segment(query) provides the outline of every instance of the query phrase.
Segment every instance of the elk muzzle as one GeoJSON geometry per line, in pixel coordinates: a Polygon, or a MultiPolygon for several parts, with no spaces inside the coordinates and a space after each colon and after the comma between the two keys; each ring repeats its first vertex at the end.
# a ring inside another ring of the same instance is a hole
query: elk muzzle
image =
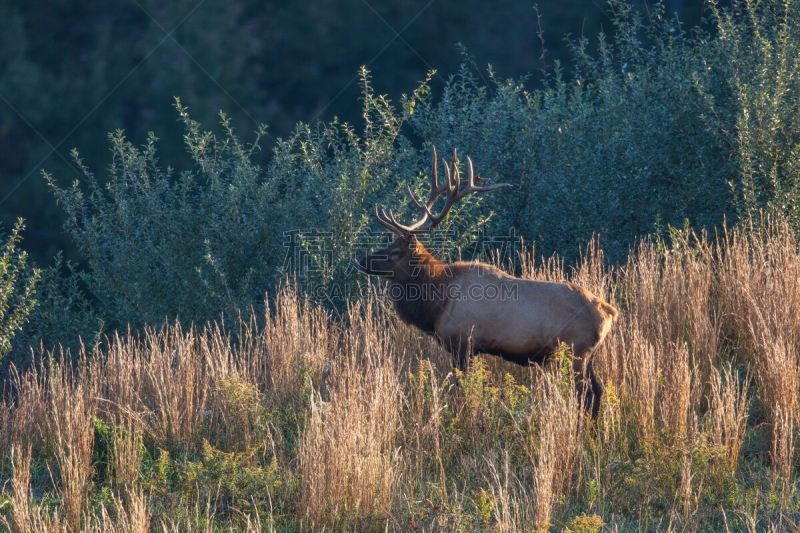
{"type": "Polygon", "coordinates": [[[359,270],[369,275],[386,276],[392,276],[393,272],[394,262],[390,260],[388,251],[380,251],[367,255],[357,262],[357,266],[359,270]]]}

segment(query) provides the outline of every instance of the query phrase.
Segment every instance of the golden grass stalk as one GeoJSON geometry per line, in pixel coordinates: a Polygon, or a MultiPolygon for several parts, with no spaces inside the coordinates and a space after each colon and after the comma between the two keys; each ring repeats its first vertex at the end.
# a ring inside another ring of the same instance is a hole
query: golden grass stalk
{"type": "Polygon", "coordinates": [[[149,499],[140,488],[126,492],[125,497],[115,494],[110,505],[101,505],[99,511],[94,517],[87,530],[108,533],[146,533],[151,531],[151,515],[149,499]]]}
{"type": "Polygon", "coordinates": [[[397,447],[402,399],[397,365],[392,356],[393,351],[385,330],[377,327],[379,320],[371,305],[366,305],[363,314],[351,314],[351,327],[345,334],[343,345],[344,352],[332,370],[329,389],[330,401],[324,402],[318,395],[312,402],[311,411],[299,450],[299,470],[305,511],[311,523],[316,527],[355,518],[365,521],[361,527],[367,527],[372,520],[386,520],[391,510],[398,478],[398,452],[397,447]]]}
{"type": "Polygon", "coordinates": [[[64,364],[51,359],[48,380],[48,394],[50,421],[55,442],[54,454],[58,467],[58,489],[61,497],[65,523],[71,531],[80,531],[82,516],[86,508],[92,473],[92,451],[94,440],[94,428],[92,420],[95,412],[95,400],[92,398],[83,372],[76,373],[64,364]]]}
{"type": "Polygon", "coordinates": [[[744,379],[740,379],[733,367],[728,364],[720,370],[715,368],[711,377],[709,395],[709,414],[708,418],[710,427],[706,431],[713,444],[726,450],[727,463],[731,472],[736,472],[747,427],[747,419],[750,402],[750,388],[751,380],[748,374],[744,379]]]}
{"type": "MultiPolygon", "coordinates": [[[[586,432],[586,421],[569,385],[550,373],[509,366],[493,358],[462,378],[453,379],[448,355],[423,334],[398,323],[389,307],[373,295],[352,305],[345,319],[334,318],[290,289],[282,289],[260,315],[252,314],[230,329],[218,323],[189,329],[177,325],[114,336],[95,354],[82,353],[73,367],[62,355],[47,354],[23,374],[12,373],[0,413],[0,445],[12,451],[6,465],[13,466],[7,528],[40,531],[61,527],[109,530],[204,528],[217,517],[228,520],[231,510],[211,499],[177,517],[158,505],[185,505],[144,489],[140,473],[144,447],[154,456],[164,447],[176,470],[190,460],[197,469],[200,444],[206,439],[218,450],[274,455],[282,482],[275,506],[296,525],[321,528],[402,529],[413,522],[432,528],[470,529],[493,523],[501,531],[568,524],[571,501],[583,494],[586,479],[592,479],[591,511],[606,513],[604,498],[620,506],[615,490],[619,480],[652,490],[676,524],[690,525],[714,481],[716,460],[724,462],[728,475],[741,471],[742,447],[751,424],[768,423],[772,438],[762,451],[769,453],[776,481],[794,481],[800,402],[800,248],[787,224],[766,219],[722,234],[713,246],[705,236],[678,234],[673,244],[645,241],[621,268],[605,266],[600,248],[593,244],[575,269],[568,271],[557,257],[537,264],[531,252],[523,256],[523,274],[538,279],[573,280],[612,301],[622,313],[594,360],[607,391],[601,419],[586,432]],[[110,462],[112,500],[91,507],[86,503],[92,486],[93,417],[112,427],[110,462]],[[52,470],[52,482],[31,479],[31,460],[52,470]],[[60,503],[50,509],[30,494],[57,493],[60,503]],[[463,509],[483,501],[481,521],[471,521],[463,509]],[[715,450],[705,467],[703,459],[708,444],[715,450]],[[470,392],[465,384],[479,381],[480,390],[470,392]],[[636,468],[625,470],[618,463],[630,460],[636,468]]],[[[236,518],[237,526],[259,530],[257,512],[236,518]]]]}
{"type": "Polygon", "coordinates": [[[584,416],[577,398],[572,392],[572,384],[563,384],[560,377],[544,371],[541,378],[532,392],[531,417],[529,423],[535,430],[535,438],[529,451],[533,472],[534,523],[536,530],[548,530],[551,524],[554,505],[558,498],[566,494],[580,466],[580,445],[582,438],[584,416]]]}

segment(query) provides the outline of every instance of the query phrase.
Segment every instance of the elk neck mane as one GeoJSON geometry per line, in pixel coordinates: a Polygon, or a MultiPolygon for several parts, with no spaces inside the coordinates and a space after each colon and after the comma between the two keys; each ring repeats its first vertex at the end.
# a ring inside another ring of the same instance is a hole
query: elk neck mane
{"type": "Polygon", "coordinates": [[[430,254],[420,242],[414,239],[413,248],[407,271],[397,272],[392,282],[394,294],[392,296],[396,310],[403,321],[419,328],[429,334],[433,334],[436,322],[446,305],[449,282],[452,277],[451,269],[447,265],[430,254]]]}

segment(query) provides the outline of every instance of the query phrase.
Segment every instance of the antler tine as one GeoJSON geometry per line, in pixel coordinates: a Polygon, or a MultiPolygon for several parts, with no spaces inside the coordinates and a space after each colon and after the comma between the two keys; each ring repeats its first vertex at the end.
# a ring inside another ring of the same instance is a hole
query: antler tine
{"type": "Polygon", "coordinates": [[[394,213],[390,210],[389,209],[388,214],[389,219],[393,225],[394,225],[399,229],[404,231],[405,232],[409,232],[412,228],[408,226],[406,226],[398,222],[393,214],[394,213]]]}
{"type": "Polygon", "coordinates": [[[388,214],[384,208],[379,208],[376,204],[375,209],[375,214],[378,221],[381,224],[392,232],[401,235],[408,235],[413,229],[399,223],[390,210],[388,214]]]}
{"type": "Polygon", "coordinates": [[[447,185],[448,191],[452,191],[453,189],[457,189],[458,182],[454,182],[452,173],[451,168],[447,161],[443,159],[443,164],[445,168],[447,180],[447,185]]]}
{"type": "Polygon", "coordinates": [[[459,198],[463,197],[469,194],[477,192],[488,192],[507,187],[511,187],[512,185],[507,183],[503,183],[486,186],[479,186],[475,184],[476,180],[480,179],[480,175],[475,175],[473,163],[470,157],[467,157],[468,176],[467,185],[463,190],[459,191],[459,198]]]}
{"type": "MultiPolygon", "coordinates": [[[[430,207],[419,200],[413,192],[410,186],[407,186],[407,191],[413,203],[427,215],[431,217],[430,207]]],[[[438,194],[436,197],[438,198],[438,194]]]]}
{"type": "Polygon", "coordinates": [[[453,175],[451,166],[443,159],[446,175],[446,183],[441,186],[439,182],[438,167],[438,152],[434,145],[432,157],[431,186],[428,199],[425,203],[416,196],[410,186],[407,186],[407,191],[412,201],[416,207],[422,211],[422,217],[412,224],[407,226],[400,224],[394,219],[391,223],[396,223],[401,230],[411,232],[416,231],[429,220],[435,218],[431,210],[441,195],[447,193],[448,198],[458,189],[458,178],[453,175]]]}
{"type": "Polygon", "coordinates": [[[454,149],[450,164],[443,158],[442,160],[446,175],[446,183],[440,186],[438,175],[438,153],[433,146],[433,159],[431,175],[431,187],[428,202],[422,202],[414,193],[410,186],[407,189],[409,196],[416,207],[422,211],[422,216],[416,221],[410,225],[404,225],[398,222],[391,210],[387,211],[383,208],[375,207],[375,214],[379,222],[393,232],[398,234],[407,236],[416,233],[422,233],[432,230],[445,218],[452,207],[457,201],[471,193],[491,191],[512,185],[504,183],[487,186],[479,186],[474,183],[480,177],[475,175],[473,161],[467,156],[467,185],[461,189],[461,179],[458,164],[458,151],[454,149]],[[440,212],[434,215],[431,211],[440,196],[446,193],[445,203],[440,212]],[[426,227],[421,226],[427,223],[426,227]]]}
{"type": "Polygon", "coordinates": [[[467,156],[468,177],[468,181],[469,187],[475,187],[475,177],[473,163],[471,157],[467,156]]]}
{"type": "Polygon", "coordinates": [[[376,204],[374,208],[375,216],[379,223],[391,231],[396,232],[397,228],[394,228],[391,223],[387,219],[383,217],[381,213],[384,210],[376,204]]]}
{"type": "MultiPolygon", "coordinates": [[[[376,205],[375,210],[376,217],[379,222],[392,232],[401,235],[410,235],[414,230],[417,225],[407,226],[399,223],[391,210],[387,211],[383,208],[376,205]]],[[[424,223],[425,219],[419,222],[424,223]]]]}
{"type": "Polygon", "coordinates": [[[459,161],[456,148],[454,148],[451,162],[451,166],[453,174],[453,179],[454,187],[457,191],[460,186],[461,177],[460,172],[458,166],[459,161]]]}
{"type": "Polygon", "coordinates": [[[438,158],[437,151],[435,146],[433,146],[432,153],[432,179],[431,177],[432,185],[432,190],[439,190],[438,173],[438,158]]]}

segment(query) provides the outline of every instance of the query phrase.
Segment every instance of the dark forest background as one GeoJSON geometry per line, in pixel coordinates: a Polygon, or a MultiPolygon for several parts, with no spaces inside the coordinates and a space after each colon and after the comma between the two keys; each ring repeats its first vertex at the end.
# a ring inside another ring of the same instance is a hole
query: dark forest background
{"type": "MultiPolygon", "coordinates": [[[[571,63],[566,37],[587,37],[594,48],[599,31],[613,33],[608,4],[586,0],[539,0],[537,10],[529,0],[468,1],[418,0],[316,0],[311,2],[190,0],[70,1],[31,2],[4,0],[0,5],[0,220],[7,229],[19,215],[27,219],[25,246],[39,262],[47,263],[58,249],[79,260],[73,245],[62,231],[64,217],[40,172],[45,168],[64,186],[79,175],[68,153],[76,146],[87,165],[101,175],[112,159],[105,134],[122,128],[134,144],[141,144],[150,130],[158,135],[160,159],[176,166],[187,157],[183,148],[182,131],[172,100],[178,95],[199,123],[215,124],[219,110],[226,110],[238,132],[250,133],[261,123],[269,125],[262,156],[266,160],[275,139],[288,136],[299,121],[330,120],[335,116],[359,126],[362,107],[357,71],[362,64],[370,68],[374,89],[395,99],[413,89],[432,67],[439,73],[431,82],[434,95],[466,59],[485,83],[489,64],[498,78],[521,78],[534,89],[557,62],[571,63]]],[[[701,0],[670,0],[666,10],[678,14],[686,27],[704,24],[701,0]]],[[[650,9],[646,2],[632,1],[640,11],[650,9]]]]}

